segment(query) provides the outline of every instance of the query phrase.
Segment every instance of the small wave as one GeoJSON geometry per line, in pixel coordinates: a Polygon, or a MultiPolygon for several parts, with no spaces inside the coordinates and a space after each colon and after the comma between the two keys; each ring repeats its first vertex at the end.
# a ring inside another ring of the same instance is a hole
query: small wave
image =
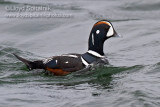
{"type": "Polygon", "coordinates": [[[159,7],[160,3],[152,3],[148,4],[142,3],[144,4],[134,3],[129,3],[131,4],[126,4],[122,7],[120,8],[127,11],[152,11],[160,9],[160,5],[159,7]]]}
{"type": "Polygon", "coordinates": [[[112,22],[117,22],[128,21],[132,21],[139,20],[141,19],[135,18],[117,18],[119,19],[115,18],[116,19],[112,18],[111,18],[106,15],[100,13],[92,12],[88,12],[90,18],[94,19],[92,20],[98,20],[96,21],[101,20],[110,20],[112,22]]]}
{"type": "Polygon", "coordinates": [[[19,3],[8,1],[4,0],[0,0],[0,5],[1,5],[5,4],[3,5],[10,4],[17,4],[19,3]]]}

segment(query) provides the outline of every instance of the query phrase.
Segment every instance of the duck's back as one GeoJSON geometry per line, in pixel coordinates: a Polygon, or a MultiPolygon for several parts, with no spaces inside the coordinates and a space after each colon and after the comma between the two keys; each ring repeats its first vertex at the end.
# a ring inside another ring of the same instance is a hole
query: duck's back
{"type": "Polygon", "coordinates": [[[44,63],[47,70],[52,72],[57,75],[65,75],[70,73],[76,71],[83,69],[85,67],[83,63],[82,62],[81,58],[81,54],[67,54],[60,56],[56,56],[45,59],[43,62],[44,63]]]}

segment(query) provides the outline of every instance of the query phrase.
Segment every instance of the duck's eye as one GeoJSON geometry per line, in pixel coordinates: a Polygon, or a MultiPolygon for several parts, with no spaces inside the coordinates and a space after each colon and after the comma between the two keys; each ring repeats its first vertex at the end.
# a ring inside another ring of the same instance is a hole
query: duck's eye
{"type": "Polygon", "coordinates": [[[100,32],[100,30],[98,30],[97,29],[96,34],[99,34],[100,32]]]}

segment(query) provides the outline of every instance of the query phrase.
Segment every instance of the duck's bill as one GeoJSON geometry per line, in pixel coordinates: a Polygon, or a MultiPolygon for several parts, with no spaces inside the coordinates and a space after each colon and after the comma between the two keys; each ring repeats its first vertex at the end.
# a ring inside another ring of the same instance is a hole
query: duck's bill
{"type": "Polygon", "coordinates": [[[112,36],[115,37],[122,37],[122,36],[116,33],[112,36]]]}

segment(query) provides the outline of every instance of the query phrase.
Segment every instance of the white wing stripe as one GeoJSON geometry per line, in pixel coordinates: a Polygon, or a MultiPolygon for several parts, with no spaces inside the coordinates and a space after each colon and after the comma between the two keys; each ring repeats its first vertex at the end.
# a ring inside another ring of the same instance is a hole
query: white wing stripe
{"type": "Polygon", "coordinates": [[[78,58],[78,56],[77,55],[67,54],[69,55],[65,54],[61,56],[63,56],[71,57],[78,58]]]}
{"type": "Polygon", "coordinates": [[[87,66],[89,65],[81,56],[82,63],[87,66]]]}

